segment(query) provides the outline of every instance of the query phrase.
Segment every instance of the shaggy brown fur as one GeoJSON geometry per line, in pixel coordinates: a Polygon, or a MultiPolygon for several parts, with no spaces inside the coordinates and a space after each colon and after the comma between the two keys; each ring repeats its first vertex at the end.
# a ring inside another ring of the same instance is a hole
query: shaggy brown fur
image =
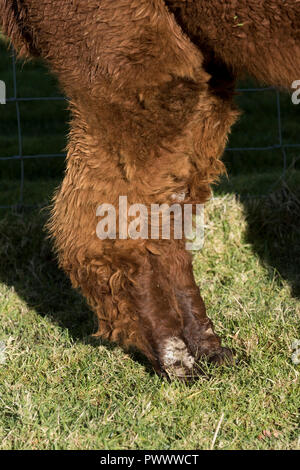
{"type": "Polygon", "coordinates": [[[127,346],[133,345],[145,354],[159,373],[187,377],[197,372],[197,361],[202,355],[219,362],[230,357],[230,352],[222,347],[206,314],[204,305],[194,280],[190,254],[186,252],[184,240],[109,240],[100,242],[96,234],[96,208],[102,203],[118,204],[118,195],[126,195],[129,203],[172,203],[172,195],[185,192],[185,202],[204,203],[210,195],[210,185],[224,169],[220,160],[231,127],[239,115],[232,102],[236,78],[241,73],[249,73],[260,80],[278,86],[289,87],[293,81],[300,78],[300,2],[295,0],[136,0],[0,0],[2,27],[22,55],[41,55],[57,75],[70,100],[73,118],[69,144],[65,179],[55,197],[52,217],[49,227],[54,240],[60,264],[70,277],[73,285],[80,288],[98,317],[99,335],[127,346]]]}

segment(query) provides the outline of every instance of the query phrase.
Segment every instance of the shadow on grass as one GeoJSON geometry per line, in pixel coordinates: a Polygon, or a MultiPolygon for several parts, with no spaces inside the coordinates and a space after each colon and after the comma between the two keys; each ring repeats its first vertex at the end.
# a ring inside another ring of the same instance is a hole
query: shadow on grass
{"type": "Polygon", "coordinates": [[[247,200],[243,202],[246,217],[248,224],[246,241],[252,245],[254,250],[260,257],[263,264],[270,267],[278,272],[282,278],[288,282],[291,288],[291,292],[294,297],[300,298],[300,187],[296,190],[292,190],[285,182],[281,187],[262,200],[247,200]]]}
{"type": "MultiPolygon", "coordinates": [[[[47,217],[47,211],[29,210],[25,212],[6,214],[0,221],[0,281],[8,287],[12,287],[21,299],[25,301],[29,309],[33,309],[39,316],[46,317],[61,328],[67,328],[72,339],[87,344],[97,347],[102,343],[110,350],[116,349],[116,345],[107,341],[101,340],[91,335],[97,331],[97,323],[94,315],[87,305],[81,294],[72,288],[70,281],[58,267],[57,261],[53,253],[50,242],[47,238],[44,228],[47,217]]],[[[139,362],[151,376],[155,373],[145,357],[136,351],[127,352],[133,360],[139,362]]]]}
{"type": "MultiPolygon", "coordinates": [[[[294,297],[300,298],[300,190],[299,171],[295,172],[291,172],[284,181],[280,181],[270,194],[265,197],[247,197],[244,192],[242,186],[249,187],[249,182],[240,178],[236,193],[233,189],[234,185],[229,186],[228,182],[224,181],[216,191],[216,194],[228,194],[228,192],[235,193],[242,202],[247,223],[247,230],[245,242],[252,245],[254,253],[258,254],[263,265],[270,268],[270,274],[273,279],[274,268],[282,278],[288,282],[291,288],[291,292],[294,297]]],[[[259,190],[260,182],[258,178],[256,182],[259,190]]]]}

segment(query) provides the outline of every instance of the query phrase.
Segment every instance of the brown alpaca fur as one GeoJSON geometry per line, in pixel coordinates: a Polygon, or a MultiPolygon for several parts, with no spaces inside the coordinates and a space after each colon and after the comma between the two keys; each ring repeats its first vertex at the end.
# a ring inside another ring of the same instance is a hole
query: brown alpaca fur
{"type": "Polygon", "coordinates": [[[119,195],[128,196],[128,204],[172,203],[173,194],[186,193],[185,203],[203,203],[210,197],[210,186],[224,170],[221,160],[229,131],[239,114],[233,104],[234,87],[239,74],[248,73],[262,81],[278,86],[289,87],[293,81],[300,78],[300,2],[296,0],[133,0],[0,0],[2,27],[21,54],[42,56],[57,75],[70,101],[72,117],[65,178],[55,197],[52,216],[49,226],[61,266],[70,277],[74,287],[81,289],[98,318],[100,336],[127,346],[135,346],[147,356],[157,372],[186,379],[197,372],[197,360],[203,356],[220,363],[231,355],[215,334],[193,277],[191,256],[185,249],[185,240],[98,240],[96,209],[101,203],[110,203],[117,207],[119,195]]]}

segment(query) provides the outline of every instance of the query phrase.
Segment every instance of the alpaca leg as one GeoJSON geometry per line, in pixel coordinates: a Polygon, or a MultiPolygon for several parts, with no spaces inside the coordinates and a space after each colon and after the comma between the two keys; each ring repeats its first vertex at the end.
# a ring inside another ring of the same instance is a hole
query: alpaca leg
{"type": "MultiPolygon", "coordinates": [[[[177,301],[176,295],[172,285],[172,266],[165,265],[161,266],[161,260],[162,256],[150,254],[148,257],[149,261],[149,271],[145,273],[139,283],[137,300],[140,307],[140,312],[142,328],[145,336],[155,354],[156,360],[159,365],[159,371],[164,373],[171,377],[176,377],[182,379],[187,379],[197,375],[199,371],[196,363],[196,359],[189,348],[184,336],[184,321],[183,314],[177,301]]],[[[158,367],[154,364],[155,369],[158,370],[158,367]]]]}
{"type": "Polygon", "coordinates": [[[246,74],[251,76],[263,83],[290,90],[293,82],[299,78],[300,70],[300,24],[299,3],[294,0],[281,1],[277,0],[270,0],[266,2],[254,0],[224,1],[213,1],[199,0],[195,1],[165,0],[166,4],[175,15],[177,20],[189,37],[192,37],[194,41],[204,53],[207,59],[215,58],[218,65],[222,61],[229,69],[242,76],[246,74]]]}
{"type": "Polygon", "coordinates": [[[151,255],[145,250],[142,257],[138,257],[138,250],[131,249],[131,256],[114,247],[120,258],[105,265],[102,257],[95,265],[95,257],[89,261],[85,259],[83,264],[72,266],[71,279],[74,287],[79,287],[97,316],[98,322],[98,331],[96,335],[126,347],[133,347],[143,353],[148,359],[157,373],[165,376],[173,368],[175,376],[182,377],[192,375],[195,362],[184,341],[183,332],[183,320],[177,304],[176,298],[170,287],[169,279],[164,272],[158,271],[155,264],[151,262],[151,255]]]}
{"type": "Polygon", "coordinates": [[[222,347],[219,337],[215,334],[213,325],[211,321],[207,316],[205,306],[197,286],[194,279],[190,253],[189,255],[182,246],[177,252],[178,262],[174,257],[174,250],[167,251],[164,256],[156,257],[152,263],[156,279],[160,276],[164,278],[170,277],[170,282],[182,320],[182,325],[181,336],[193,357],[197,360],[203,357],[212,362],[220,363],[232,361],[232,354],[228,348],[222,347]]]}
{"type": "Polygon", "coordinates": [[[81,288],[97,316],[99,328],[97,335],[127,347],[134,347],[142,352],[149,360],[157,373],[186,380],[197,375],[200,371],[196,361],[203,357],[219,363],[231,355],[221,345],[220,340],[214,333],[212,324],[208,317],[198,289],[194,282],[190,257],[183,249],[179,249],[173,241],[162,244],[168,249],[162,249],[161,244],[157,243],[157,254],[150,253],[147,249],[141,250],[140,242],[126,241],[132,248],[122,252],[117,241],[110,251],[118,252],[118,259],[113,259],[106,265],[103,257],[95,264],[96,256],[89,260],[85,259],[81,265],[74,264],[71,275],[73,286],[81,288]]]}

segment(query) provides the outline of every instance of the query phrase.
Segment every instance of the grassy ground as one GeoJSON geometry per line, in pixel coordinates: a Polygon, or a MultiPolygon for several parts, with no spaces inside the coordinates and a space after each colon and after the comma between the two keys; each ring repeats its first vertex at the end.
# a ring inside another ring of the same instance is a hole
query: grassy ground
{"type": "MultiPolygon", "coordinates": [[[[21,213],[1,211],[0,227],[0,449],[210,449],[220,417],[223,421],[214,444],[214,449],[300,449],[299,428],[299,369],[291,360],[293,340],[299,339],[300,295],[299,257],[300,253],[299,163],[291,163],[300,155],[294,150],[288,153],[289,170],[287,184],[277,184],[274,192],[265,199],[245,199],[242,204],[233,194],[266,194],[280,179],[283,164],[280,152],[225,154],[231,178],[221,182],[206,210],[206,246],[195,258],[195,275],[207,304],[209,313],[225,343],[236,350],[240,362],[233,368],[209,368],[206,377],[191,385],[161,381],[141,357],[123,352],[120,348],[93,340],[94,320],[81,296],[71,289],[68,281],[58,269],[42,227],[47,217],[46,211],[30,210],[21,213]],[[1,353],[1,340],[6,350],[1,353]]],[[[63,102],[55,103],[21,104],[24,154],[62,152],[67,114],[63,102]]],[[[238,98],[246,112],[234,134],[229,146],[266,145],[276,143],[276,109],[272,92],[263,92],[257,100],[252,94],[238,98]]],[[[63,160],[25,161],[25,202],[29,204],[48,202],[62,175],[63,160]]],[[[19,96],[53,96],[57,94],[54,81],[38,63],[18,68],[19,96]]],[[[9,104],[0,108],[0,157],[18,153],[16,135],[15,105],[9,104]]],[[[18,202],[20,163],[0,161],[1,205],[18,202]]],[[[289,98],[282,96],[284,141],[299,143],[299,107],[291,106],[289,98]]],[[[8,96],[12,94],[9,57],[2,46],[0,53],[0,78],[8,83],[8,96]]]]}

